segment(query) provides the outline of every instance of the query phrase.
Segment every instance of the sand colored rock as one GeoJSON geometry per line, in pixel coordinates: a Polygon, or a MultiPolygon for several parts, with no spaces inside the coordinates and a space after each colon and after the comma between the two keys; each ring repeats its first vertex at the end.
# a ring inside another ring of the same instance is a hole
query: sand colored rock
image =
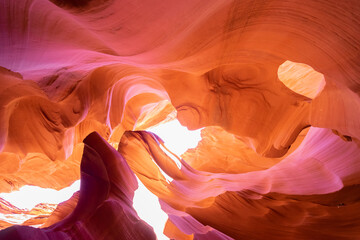
{"type": "MultiPolygon", "coordinates": [[[[152,228],[138,217],[135,211],[132,207],[132,201],[137,184],[135,176],[121,155],[96,133],[91,133],[84,141],[85,147],[81,163],[81,186],[80,193],[73,196],[69,203],[61,203],[49,220],[54,223],[54,218],[57,218],[57,222],[46,228],[32,228],[25,226],[14,226],[6,229],[0,232],[0,239],[92,239],[127,239],[157,239],[152,228]],[[63,217],[56,214],[57,211],[69,213],[63,217]],[[77,199],[77,203],[72,205],[73,199],[77,199]],[[103,229],[106,231],[99,231],[103,229]]],[[[36,219],[31,219],[31,222],[25,222],[24,225],[36,222],[36,219]]]]}
{"type": "Polygon", "coordinates": [[[4,229],[11,226],[16,224],[20,225],[33,226],[39,226],[46,222],[48,218],[53,212],[56,206],[57,205],[51,204],[39,204],[30,210],[25,209],[21,209],[13,205],[9,202],[3,199],[0,199],[0,206],[1,220],[0,229],[4,229]]]}
{"type": "MultiPolygon", "coordinates": [[[[147,2],[78,0],[27,0],[21,1],[3,0],[0,10],[0,192],[11,192],[26,184],[61,189],[82,177],[82,191],[58,206],[41,229],[17,226],[0,232],[22,239],[28,239],[29,234],[37,239],[86,239],[117,238],[121,231],[128,231],[128,239],[154,237],[146,224],[139,220],[132,207],[131,198],[136,186],[133,173],[159,198],[163,209],[170,216],[164,233],[173,239],[263,239],[270,236],[274,239],[360,239],[358,212],[358,191],[360,168],[360,89],[359,74],[360,5],[357,0],[339,1],[260,0],[206,1],[201,0],[172,2],[157,0],[147,2]],[[142,131],[176,116],[181,123],[189,129],[203,128],[200,145],[183,155],[183,159],[174,161],[162,151],[160,138],[142,131]],[[107,220],[117,226],[120,232],[111,227],[98,224],[106,212],[110,214],[107,220]],[[121,166],[121,172],[113,172],[105,165],[115,159],[121,166]],[[170,183],[159,168],[174,180],[170,183]],[[82,196],[93,196],[88,203],[82,196]]],[[[40,217],[32,220],[34,224],[45,220],[40,217]]],[[[11,226],[5,221],[0,225],[11,226]]]]}
{"type": "MultiPolygon", "coordinates": [[[[125,134],[119,148],[120,153],[125,157],[130,166],[144,184],[155,194],[159,197],[163,210],[168,213],[170,221],[176,225],[185,234],[194,236],[213,233],[217,235],[219,231],[234,239],[241,239],[247,237],[254,239],[261,239],[265,236],[273,235],[272,239],[293,239],[294,235],[298,239],[320,239],[326,237],[332,238],[351,239],[358,236],[356,214],[359,205],[357,192],[359,177],[357,168],[360,153],[356,143],[344,141],[327,129],[311,128],[301,145],[290,155],[279,163],[268,169],[237,174],[233,173],[213,173],[195,170],[182,159],[180,169],[170,157],[163,152],[159,146],[161,142],[156,136],[145,132],[129,132],[125,134]],[[345,222],[354,222],[355,224],[343,225],[329,229],[329,224],[336,221],[345,222]],[[159,171],[155,171],[157,165],[168,175],[174,179],[171,183],[167,182],[164,175],[159,171]],[[321,139],[328,140],[316,149],[313,144],[321,139]],[[353,166],[352,170],[344,168],[347,164],[353,166]],[[262,231],[256,231],[259,226],[263,226],[262,231]],[[332,150],[324,154],[331,145],[332,150]]],[[[177,236],[172,223],[166,231],[169,236],[177,236]]],[[[218,239],[228,239],[225,235],[218,239]]]]}

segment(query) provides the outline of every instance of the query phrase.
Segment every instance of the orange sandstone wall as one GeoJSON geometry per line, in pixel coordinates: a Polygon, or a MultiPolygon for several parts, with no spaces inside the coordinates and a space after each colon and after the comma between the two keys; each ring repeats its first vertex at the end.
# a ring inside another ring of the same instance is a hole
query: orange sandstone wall
{"type": "Polygon", "coordinates": [[[19,1],[3,0],[0,9],[0,192],[9,192],[28,184],[59,189],[66,187],[81,177],[84,183],[79,194],[57,208],[42,230],[26,227],[12,228],[0,233],[23,239],[31,232],[52,239],[111,239],[119,239],[119,233],[126,239],[154,238],[151,228],[138,218],[132,207],[132,196],[136,183],[126,191],[135,174],[160,200],[163,210],[170,216],[164,232],[172,239],[342,239],[360,239],[358,211],[360,174],[360,100],[359,93],[360,3],[355,0],[342,1],[256,0],[164,1],[76,0],[29,0],[19,1]],[[132,131],[145,129],[174,117],[175,109],[178,120],[189,129],[204,128],[199,146],[183,155],[180,168],[160,149],[161,140],[149,133],[132,131]],[[98,224],[103,216],[100,210],[92,214],[87,209],[87,204],[93,209],[122,212],[120,219],[113,215],[106,226],[98,224]],[[111,156],[121,162],[117,173],[112,173],[105,156],[111,156]],[[158,167],[175,180],[169,184],[158,167]],[[88,189],[101,189],[102,184],[107,191],[95,194],[88,189]],[[101,144],[102,148],[92,151],[95,143],[101,144]],[[99,174],[94,166],[102,166],[99,174]],[[86,204],[84,197],[93,201],[86,204]],[[127,175],[117,176],[123,170],[127,175]]]}

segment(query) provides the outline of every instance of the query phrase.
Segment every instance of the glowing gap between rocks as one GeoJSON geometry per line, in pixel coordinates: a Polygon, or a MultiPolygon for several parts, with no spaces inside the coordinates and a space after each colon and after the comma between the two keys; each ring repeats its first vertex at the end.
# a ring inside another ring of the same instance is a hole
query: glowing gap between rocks
{"type": "Polygon", "coordinates": [[[0,197],[4,199],[20,209],[25,209],[30,210],[40,203],[58,204],[69,199],[74,193],[80,189],[80,180],[74,182],[71,186],[58,191],[53,189],[47,188],[43,188],[35,186],[24,186],[19,189],[19,191],[15,191],[10,193],[0,193],[0,197]]]}
{"type": "Polygon", "coordinates": [[[168,122],[146,130],[156,134],[165,142],[164,145],[171,151],[180,157],[184,153],[191,148],[195,148],[201,139],[200,133],[201,129],[193,131],[189,131],[187,128],[182,126],[177,119],[168,122]]]}
{"type": "MultiPolygon", "coordinates": [[[[180,157],[184,153],[190,148],[195,148],[201,139],[200,130],[190,131],[179,123],[177,119],[148,129],[146,130],[152,132],[161,138],[164,142],[165,147],[175,154],[180,157]]],[[[168,238],[162,233],[168,216],[162,211],[157,197],[153,195],[138,179],[139,187],[135,192],[133,205],[139,216],[143,220],[153,227],[158,239],[159,240],[168,240],[168,238]]],[[[169,182],[173,180],[160,169],[162,173],[169,182]]],[[[168,155],[179,165],[179,161],[171,154],[168,155]]]]}
{"type": "MultiPolygon", "coordinates": [[[[76,181],[70,186],[59,191],[52,189],[43,188],[35,186],[23,186],[20,190],[9,193],[1,193],[0,197],[4,199],[19,208],[30,210],[40,203],[58,204],[69,199],[72,195],[72,194],[80,189],[80,180],[76,181]]],[[[180,156],[190,148],[195,148],[201,138],[200,134],[200,130],[190,131],[185,127],[182,126],[176,119],[158,126],[147,129],[156,134],[165,142],[164,145],[172,152],[179,156],[180,156]]],[[[162,233],[168,216],[161,210],[158,198],[154,195],[138,180],[139,184],[139,188],[135,192],[133,205],[139,216],[143,220],[153,227],[158,239],[159,240],[169,239],[162,233]]],[[[179,161],[173,156],[169,154],[179,166],[179,161]]],[[[168,181],[172,181],[171,177],[168,181]]],[[[21,224],[22,222],[16,223],[21,224]]]]}

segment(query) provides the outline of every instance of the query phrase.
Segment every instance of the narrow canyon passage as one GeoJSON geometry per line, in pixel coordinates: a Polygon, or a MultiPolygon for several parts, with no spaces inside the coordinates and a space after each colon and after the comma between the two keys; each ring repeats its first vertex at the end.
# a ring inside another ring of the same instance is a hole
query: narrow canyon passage
{"type": "Polygon", "coordinates": [[[360,2],[355,0],[342,1],[292,0],[198,0],[173,2],[156,0],[148,1],[106,0],[27,0],[21,1],[3,0],[0,4],[0,198],[0,239],[172,239],[181,240],[252,239],[305,239],[360,239],[360,73],[360,2]],[[52,205],[46,199],[34,208],[22,209],[20,197],[6,198],[23,187],[34,186],[62,191],[75,182],[79,183],[76,190],[52,205]],[[175,129],[155,130],[177,121],[184,127],[178,133],[175,129]],[[157,208],[161,213],[142,214],[137,205],[143,205],[150,210],[157,208]],[[175,141],[185,138],[186,128],[197,133],[183,143],[175,141]],[[137,188],[146,192],[153,200],[137,196],[137,188]],[[152,225],[151,215],[159,215],[163,221],[152,225]],[[161,131],[173,137],[174,141],[163,137],[161,131]]]}

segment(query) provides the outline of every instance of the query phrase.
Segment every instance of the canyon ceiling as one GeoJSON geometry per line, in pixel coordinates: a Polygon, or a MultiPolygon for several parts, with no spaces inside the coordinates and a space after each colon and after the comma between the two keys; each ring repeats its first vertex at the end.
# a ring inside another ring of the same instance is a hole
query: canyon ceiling
{"type": "MultiPolygon", "coordinates": [[[[1,222],[0,239],[157,239],[152,227],[139,218],[131,204],[138,185],[136,177],[159,199],[162,208],[169,216],[163,233],[171,239],[185,240],[248,239],[360,239],[360,2],[356,0],[187,0],[183,1],[89,0],[0,0],[0,192],[11,192],[27,184],[60,190],[81,178],[81,189],[67,201],[59,204],[54,211],[20,226],[1,222]],[[178,159],[165,149],[161,138],[145,130],[175,117],[190,130],[202,128],[202,139],[197,147],[189,150],[178,159]],[[164,174],[174,179],[169,182],[164,174]]],[[[8,204],[0,213],[21,211],[8,204]]]]}

